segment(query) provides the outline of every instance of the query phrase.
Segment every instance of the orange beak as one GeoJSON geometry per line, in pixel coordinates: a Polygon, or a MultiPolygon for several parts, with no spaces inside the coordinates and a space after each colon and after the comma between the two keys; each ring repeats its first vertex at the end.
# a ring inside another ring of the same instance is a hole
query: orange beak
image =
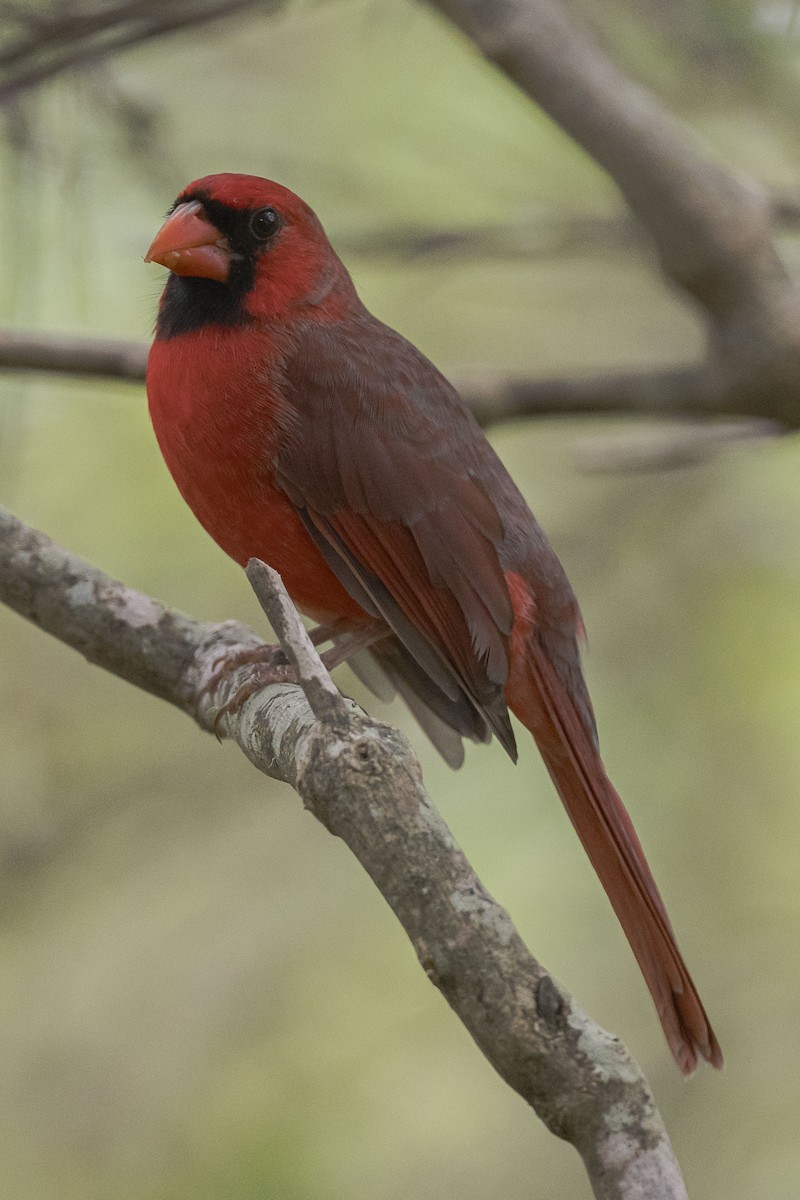
{"type": "Polygon", "coordinates": [[[160,228],[145,257],[145,263],[156,262],[178,275],[203,277],[222,282],[227,282],[232,255],[228,241],[202,214],[202,206],[199,201],[191,201],[179,205],[160,228]]]}

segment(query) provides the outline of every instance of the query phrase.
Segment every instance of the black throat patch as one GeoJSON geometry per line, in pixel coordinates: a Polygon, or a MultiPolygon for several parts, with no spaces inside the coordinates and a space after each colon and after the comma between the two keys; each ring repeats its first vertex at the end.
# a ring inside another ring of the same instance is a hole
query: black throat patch
{"type": "Polygon", "coordinates": [[[196,200],[200,201],[207,217],[228,240],[233,254],[228,281],[224,283],[202,277],[169,275],[156,324],[156,337],[165,340],[212,325],[231,326],[246,326],[252,322],[245,303],[247,295],[254,286],[256,261],[267,248],[253,236],[250,227],[251,218],[256,210],[234,209],[201,191],[183,194],[175,204],[196,200]]]}
{"type": "Polygon", "coordinates": [[[244,301],[250,285],[240,288],[206,278],[170,274],[159,310],[156,325],[156,335],[159,339],[166,340],[213,325],[222,326],[246,326],[253,320],[246,311],[244,301]]]}

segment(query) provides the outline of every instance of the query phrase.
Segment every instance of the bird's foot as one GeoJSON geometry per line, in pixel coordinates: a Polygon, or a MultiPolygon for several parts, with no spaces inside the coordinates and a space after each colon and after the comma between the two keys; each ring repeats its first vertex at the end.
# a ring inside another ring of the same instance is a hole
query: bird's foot
{"type": "MultiPolygon", "coordinates": [[[[223,718],[238,713],[248,699],[264,687],[277,683],[297,683],[296,675],[280,644],[262,644],[230,647],[212,663],[209,675],[202,691],[202,696],[212,696],[220,684],[235,671],[245,667],[250,668],[243,682],[217,711],[214,718],[213,731],[220,738],[220,724],[223,718]]],[[[309,631],[310,640],[317,647],[336,638],[333,645],[319,656],[328,671],[343,663],[353,654],[374,644],[389,635],[389,629],[381,623],[375,622],[344,635],[341,627],[319,626],[309,631]]]]}
{"type": "Polygon", "coordinates": [[[226,702],[217,709],[212,728],[216,736],[220,740],[220,723],[225,716],[237,714],[251,696],[271,683],[295,683],[295,675],[280,644],[263,644],[231,647],[214,660],[202,690],[203,697],[213,695],[222,682],[236,671],[246,667],[250,668],[242,684],[234,690],[226,702]]]}

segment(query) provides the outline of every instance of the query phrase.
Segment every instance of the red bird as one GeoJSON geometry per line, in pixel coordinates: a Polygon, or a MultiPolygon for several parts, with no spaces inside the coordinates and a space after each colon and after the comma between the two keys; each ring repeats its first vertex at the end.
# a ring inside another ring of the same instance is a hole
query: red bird
{"type": "Polygon", "coordinates": [[[219,173],[191,183],[180,195],[145,258],[169,268],[147,372],[150,413],[164,458],[185,500],[214,540],[242,566],[256,556],[278,570],[298,607],[335,635],[378,636],[367,652],[406,702],[447,761],[457,767],[463,761],[462,737],[488,743],[493,733],[516,760],[509,708],[530,731],[640,965],[677,1064],[688,1075],[701,1057],[719,1068],[723,1056],[674,937],[667,914],[628,814],[605,772],[579,656],[580,614],[563,568],[510,476],[455,390],[422,353],[365,309],[313,211],[289,189],[257,177],[219,173]]]}

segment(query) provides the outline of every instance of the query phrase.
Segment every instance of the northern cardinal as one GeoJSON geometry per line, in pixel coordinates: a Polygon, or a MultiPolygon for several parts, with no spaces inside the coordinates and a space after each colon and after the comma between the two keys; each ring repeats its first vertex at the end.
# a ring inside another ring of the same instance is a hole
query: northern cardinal
{"type": "Polygon", "coordinates": [[[146,374],[150,413],[163,456],[186,502],[215,541],[242,566],[257,556],[278,570],[298,607],[333,634],[365,634],[372,662],[400,693],[449,764],[461,765],[463,737],[487,743],[494,734],[514,761],[516,748],[508,709],[532,732],[564,805],[630,942],[657,1009],[670,1048],[681,1071],[690,1074],[700,1057],[719,1067],[723,1056],[682,956],[632,823],[604,768],[579,655],[580,613],[563,568],[510,476],[453,387],[415,347],[366,311],[314,212],[297,196],[277,183],[246,175],[216,174],[197,180],[180,194],[145,257],[169,269],[146,374]]]}

